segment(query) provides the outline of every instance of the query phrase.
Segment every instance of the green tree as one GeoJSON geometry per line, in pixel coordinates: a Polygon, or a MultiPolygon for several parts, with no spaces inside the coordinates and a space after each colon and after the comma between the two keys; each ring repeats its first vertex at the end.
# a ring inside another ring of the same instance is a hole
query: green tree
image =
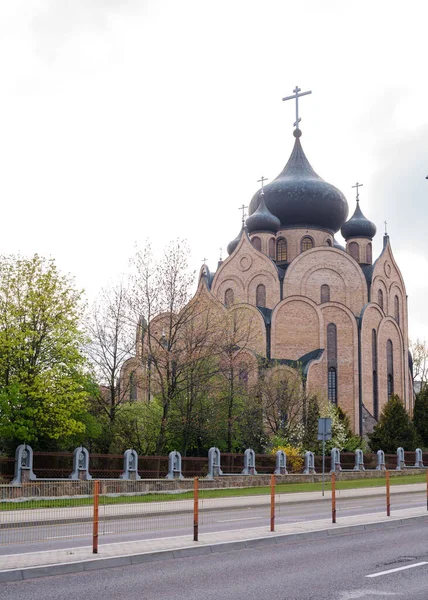
{"type": "Polygon", "coordinates": [[[149,455],[155,453],[157,437],[162,416],[162,405],[157,399],[153,399],[149,402],[145,402],[125,403],[117,413],[113,428],[112,435],[113,440],[111,446],[112,452],[122,453],[129,448],[135,449],[139,455],[149,455]]]}
{"type": "Polygon", "coordinates": [[[86,373],[86,362],[82,352],[84,336],[80,328],[82,313],[81,292],[75,289],[73,281],[69,276],[60,274],[53,260],[34,255],[31,259],[13,255],[0,257],[0,438],[4,449],[12,450],[17,443],[27,442],[39,447],[52,444],[52,440],[64,440],[84,431],[85,427],[79,416],[85,411],[88,394],[88,379],[86,373]]]}
{"type": "Polygon", "coordinates": [[[414,426],[400,398],[396,395],[392,395],[385,406],[383,410],[378,423],[369,437],[371,450],[376,451],[381,449],[386,453],[394,453],[398,447],[402,447],[406,450],[414,450],[416,445],[417,438],[414,426]]]}
{"type": "Polygon", "coordinates": [[[425,385],[419,393],[417,394],[414,407],[413,422],[421,444],[424,448],[428,448],[428,385],[425,385]]]}
{"type": "Polygon", "coordinates": [[[321,443],[317,440],[318,430],[318,420],[320,417],[320,411],[318,399],[316,395],[311,395],[308,400],[307,407],[306,426],[305,424],[302,446],[305,451],[309,450],[316,454],[320,453],[321,443]]]}

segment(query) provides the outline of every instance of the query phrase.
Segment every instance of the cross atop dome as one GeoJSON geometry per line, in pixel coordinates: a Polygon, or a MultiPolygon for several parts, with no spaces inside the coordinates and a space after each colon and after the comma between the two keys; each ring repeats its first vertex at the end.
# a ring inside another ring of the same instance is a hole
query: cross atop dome
{"type": "Polygon", "coordinates": [[[358,182],[351,188],[356,188],[356,201],[359,202],[359,190],[358,188],[363,186],[365,184],[359,184],[358,182]]]}
{"type": "Polygon", "coordinates": [[[265,194],[264,193],[264,181],[266,181],[269,179],[262,176],[260,180],[257,180],[257,182],[261,182],[261,193],[265,194]]]}
{"type": "Polygon", "coordinates": [[[283,102],[291,99],[295,99],[296,105],[296,121],[294,122],[294,126],[296,129],[294,133],[295,137],[300,137],[301,133],[299,126],[299,121],[300,123],[301,119],[299,116],[298,107],[298,99],[303,96],[308,95],[312,93],[312,91],[309,91],[300,93],[301,91],[301,87],[300,89],[297,85],[293,91],[293,95],[282,98],[283,102]],[[295,133],[299,130],[299,134],[295,133]]]}

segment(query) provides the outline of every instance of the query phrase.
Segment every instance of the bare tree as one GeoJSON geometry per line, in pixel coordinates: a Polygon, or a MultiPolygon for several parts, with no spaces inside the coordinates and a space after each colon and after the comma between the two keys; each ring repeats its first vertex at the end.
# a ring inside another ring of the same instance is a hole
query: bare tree
{"type": "Polygon", "coordinates": [[[135,316],[143,315],[147,323],[141,355],[141,359],[146,375],[150,380],[152,389],[162,402],[162,417],[156,447],[156,454],[165,452],[166,434],[171,406],[188,382],[186,371],[189,360],[189,350],[185,342],[185,329],[190,328],[198,309],[196,303],[189,302],[194,281],[194,274],[189,271],[188,263],[189,249],[184,242],[178,240],[168,245],[160,261],[155,261],[149,244],[143,251],[137,252],[134,258],[135,273],[133,281],[132,308],[135,316]]]}
{"type": "Polygon", "coordinates": [[[223,412],[223,417],[226,421],[226,448],[228,452],[232,451],[238,428],[246,409],[252,391],[252,387],[258,378],[258,362],[253,348],[257,341],[259,333],[255,316],[251,310],[238,306],[228,310],[226,315],[222,315],[221,322],[218,322],[215,354],[218,362],[218,376],[216,380],[218,399],[223,412]]]}
{"type": "Polygon", "coordinates": [[[413,380],[414,384],[416,381],[420,382],[421,389],[425,386],[428,380],[428,346],[426,340],[422,341],[418,339],[414,342],[410,341],[409,345],[413,360],[413,380]]]}
{"type": "Polygon", "coordinates": [[[129,293],[127,285],[122,281],[112,287],[102,290],[87,319],[87,330],[90,340],[87,350],[88,355],[94,369],[96,379],[100,385],[94,399],[99,410],[107,417],[110,427],[114,424],[118,410],[125,401],[129,399],[131,379],[122,378],[122,385],[118,385],[123,367],[135,352],[135,326],[129,310],[129,293]]]}
{"type": "Polygon", "coordinates": [[[303,414],[305,395],[301,374],[299,370],[285,367],[278,365],[270,369],[264,373],[264,377],[259,380],[259,392],[262,399],[263,407],[263,413],[269,434],[283,436],[303,423],[303,414]]]}

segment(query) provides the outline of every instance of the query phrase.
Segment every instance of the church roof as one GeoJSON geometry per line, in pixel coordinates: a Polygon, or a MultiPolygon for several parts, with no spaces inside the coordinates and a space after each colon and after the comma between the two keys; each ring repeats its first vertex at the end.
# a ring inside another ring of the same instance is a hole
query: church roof
{"type": "Polygon", "coordinates": [[[237,247],[241,238],[242,235],[245,230],[245,227],[243,223],[240,231],[236,238],[230,242],[229,243],[227,247],[227,251],[229,255],[231,255],[237,247]]]}
{"type": "Polygon", "coordinates": [[[351,238],[367,238],[372,239],[376,233],[376,225],[365,217],[360,208],[358,198],[355,211],[352,217],[342,226],[341,231],[342,236],[347,240],[351,238]]]}
{"type": "MultiPolygon", "coordinates": [[[[321,229],[333,234],[338,231],[345,221],[348,215],[348,206],[345,196],[337,188],[323,180],[313,169],[305,155],[300,142],[301,131],[297,128],[294,132],[295,140],[294,148],[286,165],[280,174],[270,183],[264,186],[264,198],[267,209],[280,220],[281,228],[294,228],[299,227],[321,229]]],[[[261,202],[261,189],[253,197],[249,206],[249,215],[255,214],[261,202]]]]}

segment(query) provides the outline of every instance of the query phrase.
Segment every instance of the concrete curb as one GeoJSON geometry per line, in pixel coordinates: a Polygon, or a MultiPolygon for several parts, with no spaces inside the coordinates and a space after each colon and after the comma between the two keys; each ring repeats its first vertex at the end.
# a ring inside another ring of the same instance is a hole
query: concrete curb
{"type": "Polygon", "coordinates": [[[428,514],[424,515],[414,516],[388,521],[383,521],[364,524],[337,526],[326,529],[304,532],[278,534],[245,540],[213,543],[199,546],[185,547],[174,549],[103,558],[99,556],[96,558],[60,564],[46,565],[0,571],[0,582],[11,582],[56,575],[61,575],[117,567],[127,566],[162,560],[167,560],[186,557],[208,555],[214,553],[228,552],[248,548],[257,548],[269,545],[304,540],[318,539],[376,529],[400,527],[416,521],[428,521],[428,514]]]}

